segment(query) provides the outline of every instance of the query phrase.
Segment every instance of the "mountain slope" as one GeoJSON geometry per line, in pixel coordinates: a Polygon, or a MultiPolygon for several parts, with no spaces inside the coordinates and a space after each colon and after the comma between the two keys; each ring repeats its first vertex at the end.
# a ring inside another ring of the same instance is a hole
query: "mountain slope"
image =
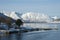
{"type": "Polygon", "coordinates": [[[31,12],[30,12],[23,14],[21,17],[24,21],[29,22],[50,22],[51,20],[51,19],[48,15],[37,13],[31,12]]]}
{"type": "Polygon", "coordinates": [[[0,20],[4,20],[4,21],[8,19],[12,21],[10,22],[15,22],[15,20],[10,17],[9,17],[5,15],[3,14],[5,13],[0,13],[0,20]]]}
{"type": "Polygon", "coordinates": [[[21,19],[21,15],[23,15],[17,12],[13,11],[14,12],[4,12],[4,15],[8,16],[14,19],[14,20],[21,19]]]}

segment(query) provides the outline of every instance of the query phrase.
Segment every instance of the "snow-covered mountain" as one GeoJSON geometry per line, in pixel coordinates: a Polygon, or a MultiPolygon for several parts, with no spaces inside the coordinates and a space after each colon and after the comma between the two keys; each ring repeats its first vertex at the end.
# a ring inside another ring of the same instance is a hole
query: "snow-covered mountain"
{"type": "Polygon", "coordinates": [[[2,13],[0,13],[0,17],[2,17],[6,19],[7,18],[9,18],[2,13]]]}
{"type": "Polygon", "coordinates": [[[0,21],[5,22],[7,19],[10,19],[12,23],[15,21],[15,20],[8,16],[4,15],[5,14],[0,12],[0,21]],[[3,20],[4,21],[2,21],[2,20],[3,20]]]}
{"type": "Polygon", "coordinates": [[[18,19],[22,19],[21,18],[20,16],[22,15],[16,12],[11,12],[10,17],[16,20],[18,19]]]}
{"type": "Polygon", "coordinates": [[[16,20],[19,19],[21,19],[21,15],[23,15],[17,12],[13,11],[14,12],[3,12],[3,14],[12,18],[16,20]]]}
{"type": "Polygon", "coordinates": [[[57,16],[51,17],[55,20],[60,18],[57,16]]]}
{"type": "Polygon", "coordinates": [[[49,22],[53,20],[47,15],[38,13],[31,12],[30,12],[23,14],[21,17],[24,21],[29,22],[49,22]]]}
{"type": "Polygon", "coordinates": [[[19,19],[21,19],[25,22],[48,22],[52,21],[51,17],[50,17],[47,15],[39,13],[29,12],[22,14],[14,11],[12,12],[3,12],[3,14],[16,20],[19,19]]]}

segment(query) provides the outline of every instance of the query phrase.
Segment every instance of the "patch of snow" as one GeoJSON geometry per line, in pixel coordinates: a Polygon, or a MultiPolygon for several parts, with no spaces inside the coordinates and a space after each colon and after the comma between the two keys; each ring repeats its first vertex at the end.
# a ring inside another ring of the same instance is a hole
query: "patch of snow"
{"type": "Polygon", "coordinates": [[[55,16],[51,18],[55,19],[59,19],[58,18],[57,16],[55,16]]]}
{"type": "Polygon", "coordinates": [[[15,13],[17,12],[11,12],[10,17],[16,20],[16,19],[20,19],[20,17],[17,17],[19,16],[15,13]]]}

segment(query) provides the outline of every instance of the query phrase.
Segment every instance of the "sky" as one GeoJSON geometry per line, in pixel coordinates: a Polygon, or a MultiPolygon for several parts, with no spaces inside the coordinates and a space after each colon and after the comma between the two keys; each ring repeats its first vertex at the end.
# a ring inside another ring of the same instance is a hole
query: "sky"
{"type": "Polygon", "coordinates": [[[23,12],[23,13],[26,12],[38,12],[42,14],[42,13],[46,14],[50,16],[56,16],[60,17],[60,0],[0,0],[0,11],[8,11],[6,12],[10,11],[23,12]]]}

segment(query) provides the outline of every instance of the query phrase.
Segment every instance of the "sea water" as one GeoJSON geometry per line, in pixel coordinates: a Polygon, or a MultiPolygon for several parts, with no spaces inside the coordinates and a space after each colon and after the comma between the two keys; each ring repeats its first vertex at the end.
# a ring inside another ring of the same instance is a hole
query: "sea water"
{"type": "Polygon", "coordinates": [[[4,33],[0,34],[0,40],[60,40],[60,24],[58,23],[26,23],[22,26],[25,27],[31,27],[35,28],[46,27],[44,28],[49,27],[57,27],[59,29],[57,30],[47,30],[35,31],[30,32],[20,33],[8,34],[2,34],[4,33]]]}

